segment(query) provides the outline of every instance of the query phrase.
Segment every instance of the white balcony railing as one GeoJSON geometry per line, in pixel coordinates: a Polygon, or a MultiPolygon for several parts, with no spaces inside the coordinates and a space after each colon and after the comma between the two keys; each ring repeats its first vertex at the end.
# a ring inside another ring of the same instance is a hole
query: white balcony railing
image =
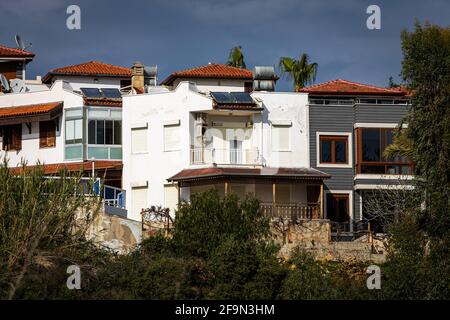
{"type": "Polygon", "coordinates": [[[225,164],[248,165],[257,165],[261,163],[261,158],[259,153],[257,149],[228,149],[206,148],[192,148],[191,151],[191,164],[225,164]]]}

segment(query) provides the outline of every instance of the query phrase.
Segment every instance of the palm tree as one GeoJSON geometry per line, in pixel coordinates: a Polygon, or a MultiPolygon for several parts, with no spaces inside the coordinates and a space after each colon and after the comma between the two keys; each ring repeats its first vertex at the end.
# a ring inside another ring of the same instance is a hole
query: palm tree
{"type": "Polygon", "coordinates": [[[382,154],[386,157],[390,157],[394,158],[397,157],[401,157],[406,158],[412,160],[414,159],[414,152],[412,142],[407,135],[406,129],[401,129],[393,136],[393,143],[387,146],[382,154]]]}
{"type": "Polygon", "coordinates": [[[281,57],[279,61],[279,68],[282,74],[288,80],[293,80],[294,84],[294,90],[297,91],[305,86],[314,82],[316,78],[318,64],[314,62],[315,63],[309,63],[309,57],[307,54],[303,53],[298,60],[288,57],[281,57]]]}
{"type": "Polygon", "coordinates": [[[230,51],[227,63],[227,65],[240,68],[246,68],[246,65],[244,60],[244,56],[242,52],[242,47],[240,46],[234,46],[230,51]]]}

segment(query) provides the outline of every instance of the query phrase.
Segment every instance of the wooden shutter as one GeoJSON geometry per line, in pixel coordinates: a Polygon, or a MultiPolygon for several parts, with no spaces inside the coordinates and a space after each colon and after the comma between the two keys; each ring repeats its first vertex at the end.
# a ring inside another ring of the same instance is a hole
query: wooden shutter
{"type": "Polygon", "coordinates": [[[55,121],[51,120],[49,121],[43,121],[39,122],[40,132],[40,137],[39,141],[40,145],[40,148],[53,147],[55,147],[56,143],[56,126],[55,121]]]}
{"type": "Polygon", "coordinates": [[[22,124],[17,124],[19,125],[14,125],[12,128],[12,142],[11,144],[12,148],[10,149],[15,150],[21,150],[22,146],[22,124]]]}

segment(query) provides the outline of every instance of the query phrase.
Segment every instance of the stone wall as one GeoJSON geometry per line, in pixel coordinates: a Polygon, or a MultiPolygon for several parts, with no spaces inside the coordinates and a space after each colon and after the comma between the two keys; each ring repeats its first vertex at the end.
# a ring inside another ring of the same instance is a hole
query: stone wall
{"type": "Polygon", "coordinates": [[[142,226],[140,221],[132,220],[118,216],[108,214],[101,210],[88,230],[87,233],[88,238],[92,239],[97,243],[121,254],[124,254],[132,250],[141,242],[142,236],[142,226]]]}

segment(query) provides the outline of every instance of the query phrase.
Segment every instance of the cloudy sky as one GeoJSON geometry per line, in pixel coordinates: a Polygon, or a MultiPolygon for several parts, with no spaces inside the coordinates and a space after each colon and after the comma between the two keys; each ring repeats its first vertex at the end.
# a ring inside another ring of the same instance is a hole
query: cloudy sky
{"type": "MultiPolygon", "coordinates": [[[[309,53],[311,60],[319,64],[317,83],[338,78],[385,86],[390,75],[398,80],[401,66],[400,32],[403,28],[412,29],[415,19],[448,26],[450,19],[450,0],[404,0],[343,0],[337,1],[315,0],[160,0],[147,1],[129,0],[124,1],[46,0],[1,0],[0,5],[0,44],[14,46],[14,36],[17,32],[27,41],[32,43],[31,51],[36,54],[35,60],[29,65],[27,78],[45,74],[49,69],[94,60],[128,67],[137,59],[148,65],[158,65],[160,81],[173,71],[203,65],[209,62],[225,63],[231,46],[242,45],[247,66],[251,68],[255,65],[276,65],[281,56],[297,57],[302,52],[309,53]],[[66,26],[67,15],[66,10],[71,3],[81,7],[81,30],[68,30],[66,26]],[[371,3],[381,7],[381,30],[369,30],[366,26],[367,15],[366,10],[371,3]]],[[[278,90],[291,90],[292,84],[282,80],[277,85],[278,90]]]]}

